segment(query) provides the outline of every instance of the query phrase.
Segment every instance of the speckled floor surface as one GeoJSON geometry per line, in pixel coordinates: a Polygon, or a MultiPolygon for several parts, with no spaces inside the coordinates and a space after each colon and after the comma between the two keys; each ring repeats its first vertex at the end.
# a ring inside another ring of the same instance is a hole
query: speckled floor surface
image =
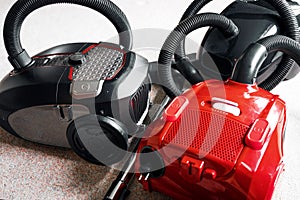
{"type": "MultiPolygon", "coordinates": [[[[4,199],[8,200],[17,199],[76,199],[80,200],[87,199],[102,199],[114,178],[116,178],[117,172],[105,167],[93,165],[86,162],[79,158],[70,150],[34,144],[17,138],[1,130],[0,135],[1,146],[0,149],[0,174],[1,178],[0,185],[0,199],[4,199]]],[[[132,193],[129,199],[168,199],[157,193],[145,193],[139,184],[135,183],[132,186],[132,193]]]]}
{"type": "MultiPolygon", "coordinates": [[[[15,199],[50,199],[80,200],[89,199],[101,199],[117,173],[106,167],[101,167],[89,164],[76,156],[71,150],[62,149],[35,144],[17,138],[0,129],[0,199],[10,200],[15,199]]],[[[29,53],[33,55],[47,48],[63,43],[83,41],[104,41],[112,37],[114,30],[104,18],[86,9],[76,7],[63,7],[55,6],[51,8],[46,8],[33,14],[25,22],[22,32],[22,40],[29,53]]],[[[288,124],[285,145],[285,170],[280,179],[274,195],[273,200],[293,200],[300,199],[300,147],[300,118],[299,91],[300,81],[299,77],[287,83],[282,84],[273,92],[281,95],[288,105],[288,124]]],[[[133,29],[137,30],[147,28],[153,28],[163,30],[170,30],[174,28],[185,9],[192,0],[171,0],[113,0],[127,15],[133,29]]],[[[161,194],[144,192],[141,186],[135,182],[132,187],[132,193],[129,199],[169,199],[161,194]]],[[[2,38],[0,38],[0,79],[11,70],[7,57],[2,38]]],[[[4,18],[9,8],[16,0],[0,0],[0,30],[2,30],[4,18]]],[[[166,37],[162,34],[155,46],[150,46],[155,53],[147,51],[139,51],[151,60],[157,59],[157,51],[166,37]]],[[[211,5],[205,11],[218,11],[222,9],[224,2],[228,3],[229,1],[216,1],[211,5]]],[[[198,42],[202,32],[198,32],[191,35],[194,41],[198,42]]],[[[142,41],[152,42],[148,37],[142,37],[142,41]]],[[[191,50],[196,51],[196,47],[191,50]]]]}

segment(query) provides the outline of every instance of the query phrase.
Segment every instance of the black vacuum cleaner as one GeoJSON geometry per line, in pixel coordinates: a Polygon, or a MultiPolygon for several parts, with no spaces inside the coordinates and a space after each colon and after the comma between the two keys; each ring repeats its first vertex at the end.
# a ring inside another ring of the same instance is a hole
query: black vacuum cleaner
{"type": "Polygon", "coordinates": [[[128,149],[130,137],[138,133],[148,111],[150,86],[148,72],[149,64],[147,60],[131,51],[133,41],[131,28],[125,14],[114,4],[108,0],[19,0],[11,8],[6,18],[4,26],[4,40],[10,63],[14,69],[0,82],[0,125],[9,132],[24,139],[43,144],[71,148],[80,156],[91,163],[111,165],[121,160],[128,149]],[[51,48],[31,57],[21,45],[20,32],[23,22],[28,15],[41,7],[57,3],[63,3],[76,4],[90,8],[105,16],[112,22],[119,34],[119,44],[105,43],[106,42],[65,44],[51,48]]]}

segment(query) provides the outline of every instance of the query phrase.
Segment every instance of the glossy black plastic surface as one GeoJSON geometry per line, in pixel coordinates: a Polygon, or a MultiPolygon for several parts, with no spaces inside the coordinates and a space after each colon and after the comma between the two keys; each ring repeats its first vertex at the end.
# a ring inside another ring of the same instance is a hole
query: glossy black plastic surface
{"type": "MultiPolygon", "coordinates": [[[[80,52],[86,49],[92,45],[91,43],[77,43],[75,44],[66,44],[51,48],[33,57],[34,63],[31,67],[18,71],[11,71],[0,83],[0,125],[9,132],[17,136],[23,137],[16,132],[9,121],[10,116],[18,111],[29,108],[36,108],[40,106],[53,106],[55,109],[55,105],[70,106],[75,102],[70,91],[72,82],[69,75],[72,74],[72,67],[68,61],[70,56],[76,52],[80,52]]],[[[105,80],[102,87],[102,93],[93,99],[76,99],[75,103],[84,107],[94,114],[115,118],[124,122],[133,135],[138,125],[131,118],[130,113],[132,113],[131,100],[132,96],[147,82],[147,75],[148,63],[141,57],[138,58],[139,65],[136,65],[137,55],[132,52],[124,50],[125,56],[123,66],[116,76],[110,80],[105,80]],[[137,79],[127,78],[128,75],[133,76],[141,71],[138,67],[142,68],[145,72],[145,76],[141,76],[137,79]],[[123,115],[126,115],[125,120],[123,115]]],[[[106,45],[112,48],[121,48],[117,45],[108,43],[101,43],[101,45],[106,45]]],[[[144,104],[147,108],[148,96],[143,98],[144,102],[137,101],[140,105],[144,104]]],[[[44,126],[41,124],[36,124],[32,121],[31,127],[38,126],[44,126]]],[[[63,130],[61,134],[67,134],[63,130]]],[[[149,87],[144,88],[149,91],[149,87]]],[[[31,116],[23,116],[27,118],[31,116]]]]}
{"type": "MultiPolygon", "coordinates": [[[[221,75],[224,80],[230,77],[233,70],[234,64],[248,46],[261,38],[271,35],[280,34],[281,32],[279,15],[274,11],[262,6],[251,3],[248,3],[237,1],[227,7],[227,8],[221,13],[233,21],[239,28],[240,32],[238,36],[227,40],[218,29],[213,28],[208,31],[202,43],[202,47],[206,50],[200,49],[198,58],[200,62],[199,70],[206,73],[212,70],[212,73],[206,75],[215,78],[216,74],[220,74],[215,70],[210,69],[213,60],[221,75]],[[207,58],[211,56],[211,59],[207,58]]],[[[274,60],[275,53],[269,55],[259,73],[259,77],[265,72],[270,73],[267,69],[268,65],[274,60]]]]}

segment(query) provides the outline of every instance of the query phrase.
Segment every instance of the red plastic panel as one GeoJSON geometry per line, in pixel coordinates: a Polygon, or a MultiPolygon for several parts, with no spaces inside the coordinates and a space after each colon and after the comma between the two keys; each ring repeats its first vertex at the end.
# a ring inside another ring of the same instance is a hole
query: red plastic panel
{"type": "Polygon", "coordinates": [[[163,142],[167,144],[171,143],[186,147],[190,151],[198,154],[196,155],[201,155],[209,152],[209,154],[218,158],[224,161],[229,161],[234,163],[238,157],[244,146],[243,141],[245,136],[248,131],[249,127],[237,121],[231,119],[227,117],[227,115],[215,112],[214,113],[203,111],[189,110],[183,114],[181,120],[176,121],[166,134],[163,142]],[[205,152],[201,152],[201,150],[205,152]]]}

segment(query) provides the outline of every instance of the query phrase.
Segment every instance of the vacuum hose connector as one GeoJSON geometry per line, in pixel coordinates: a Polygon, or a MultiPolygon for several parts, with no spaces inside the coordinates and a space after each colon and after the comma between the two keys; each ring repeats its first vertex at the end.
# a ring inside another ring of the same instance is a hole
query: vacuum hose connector
{"type": "MultiPolygon", "coordinates": [[[[276,51],[280,51],[286,54],[292,58],[298,64],[300,64],[300,44],[292,39],[285,36],[279,35],[271,36],[264,38],[260,40],[256,43],[249,46],[236,64],[235,69],[232,76],[232,80],[240,83],[249,84],[254,84],[260,68],[262,64],[267,57],[269,53],[276,51]]],[[[277,70],[281,72],[280,77],[282,78],[274,80],[274,85],[278,85],[282,81],[283,81],[290,71],[292,66],[284,66],[277,70]]]]}
{"type": "Polygon", "coordinates": [[[20,40],[20,33],[22,25],[26,17],[31,13],[39,8],[49,5],[54,4],[63,3],[76,4],[90,8],[102,14],[110,20],[118,31],[119,35],[120,44],[129,50],[131,50],[133,41],[131,29],[128,21],[125,15],[115,4],[108,0],[45,0],[18,0],[12,7],[8,13],[4,25],[4,32],[3,32],[6,49],[9,55],[9,60],[15,69],[18,70],[27,67],[32,63],[32,59],[22,47],[20,40]]]}
{"type": "Polygon", "coordinates": [[[171,69],[171,60],[175,52],[178,47],[180,42],[186,37],[186,35],[199,28],[207,26],[213,26],[218,28],[222,30],[222,31],[226,36],[233,37],[238,34],[238,29],[233,22],[224,16],[218,14],[210,13],[206,13],[204,14],[199,14],[185,20],[176,27],[168,37],[164,44],[160,53],[158,62],[160,66],[159,66],[158,70],[160,79],[164,83],[163,87],[168,96],[172,98],[176,97],[182,93],[177,87],[172,76],[171,69]]]}

